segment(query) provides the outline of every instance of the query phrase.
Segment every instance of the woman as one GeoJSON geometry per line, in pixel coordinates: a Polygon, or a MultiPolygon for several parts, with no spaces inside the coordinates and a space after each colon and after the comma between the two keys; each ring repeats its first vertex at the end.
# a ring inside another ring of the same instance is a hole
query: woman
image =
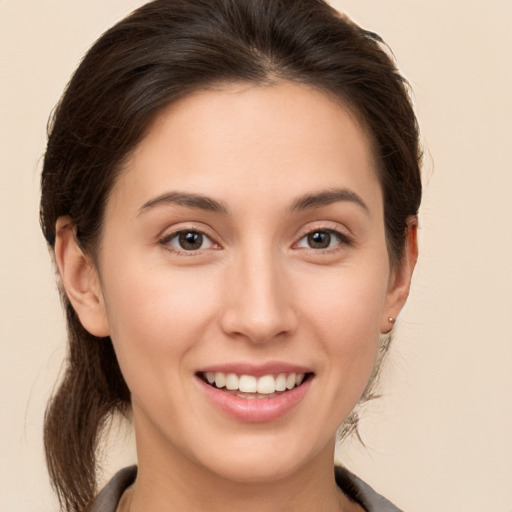
{"type": "Polygon", "coordinates": [[[397,509],[342,467],[332,471],[336,431],[346,436],[357,424],[356,404],[369,398],[395,320],[406,300],[417,255],[416,218],[421,194],[418,130],[404,82],[376,35],[362,30],[320,0],[157,0],[142,7],[104,34],[87,54],[72,79],[52,119],[42,178],[41,223],[58,268],[69,333],[69,357],[64,378],[46,412],[45,440],[48,466],[64,510],[123,511],[184,510],[349,511],[397,509]],[[96,497],[96,448],[105,422],[115,412],[133,416],[139,467],[124,470],[96,497]]]}

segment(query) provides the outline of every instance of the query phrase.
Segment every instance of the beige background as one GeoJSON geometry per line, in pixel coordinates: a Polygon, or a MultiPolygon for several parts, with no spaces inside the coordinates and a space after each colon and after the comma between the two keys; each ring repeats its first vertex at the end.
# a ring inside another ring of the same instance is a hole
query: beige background
{"type": "MultiPolygon", "coordinates": [[[[383,383],[384,398],[367,409],[361,430],[368,447],[364,449],[352,441],[338,453],[348,466],[407,511],[512,512],[512,198],[512,92],[512,0],[333,0],[334,5],[347,11],[357,22],[381,34],[393,49],[402,70],[412,83],[427,150],[425,168],[425,196],[421,218],[421,256],[410,301],[397,326],[398,334],[383,383]]],[[[39,160],[44,149],[46,119],[82,54],[103,30],[143,2],[135,0],[0,0],[0,222],[1,226],[0,277],[1,407],[0,512],[56,511],[44,466],[41,441],[42,412],[63,358],[64,329],[50,263],[37,223],[39,160]]],[[[105,476],[134,457],[128,436],[114,446],[115,455],[106,465],[105,476]]]]}

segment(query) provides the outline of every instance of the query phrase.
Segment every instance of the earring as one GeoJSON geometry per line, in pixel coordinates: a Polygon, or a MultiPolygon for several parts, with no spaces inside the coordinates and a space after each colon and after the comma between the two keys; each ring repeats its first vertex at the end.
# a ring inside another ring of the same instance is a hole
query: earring
{"type": "Polygon", "coordinates": [[[388,317],[388,321],[391,325],[391,327],[387,330],[382,332],[382,334],[388,334],[392,331],[394,324],[396,320],[394,317],[388,317]]]}

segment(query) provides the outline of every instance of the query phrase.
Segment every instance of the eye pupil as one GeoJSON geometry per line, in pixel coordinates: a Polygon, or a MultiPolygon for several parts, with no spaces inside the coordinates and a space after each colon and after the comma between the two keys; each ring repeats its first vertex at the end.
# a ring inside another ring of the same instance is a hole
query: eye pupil
{"type": "Polygon", "coordinates": [[[323,249],[329,247],[331,242],[331,233],[324,231],[319,231],[308,234],[308,243],[311,248],[323,249]]]}
{"type": "Polygon", "coordinates": [[[188,250],[196,250],[200,249],[203,243],[203,236],[201,233],[188,231],[187,232],[183,232],[179,234],[179,244],[183,249],[188,250]]]}

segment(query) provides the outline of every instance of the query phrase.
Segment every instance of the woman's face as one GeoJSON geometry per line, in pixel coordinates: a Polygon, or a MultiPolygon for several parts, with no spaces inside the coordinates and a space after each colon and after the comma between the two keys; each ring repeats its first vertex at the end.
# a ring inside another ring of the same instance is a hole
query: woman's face
{"type": "Polygon", "coordinates": [[[108,200],[98,262],[101,303],[105,316],[105,333],[111,335],[124,377],[131,392],[140,465],[176,463],[237,481],[264,481],[286,476],[332,455],[336,430],[358,401],[366,385],[375,360],[380,333],[391,328],[387,317],[396,316],[405,299],[410,276],[391,273],[386,247],[382,195],[368,137],[350,112],[322,93],[302,86],[285,83],[271,86],[234,85],[193,94],[165,110],[131,158],[108,200]]]}

